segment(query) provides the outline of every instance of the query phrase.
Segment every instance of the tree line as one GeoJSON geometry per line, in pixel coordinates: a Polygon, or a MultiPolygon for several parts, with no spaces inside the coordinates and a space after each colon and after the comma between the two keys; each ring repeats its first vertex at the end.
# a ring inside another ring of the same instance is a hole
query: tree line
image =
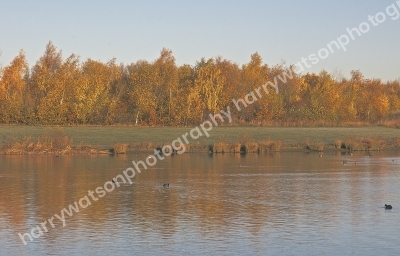
{"type": "Polygon", "coordinates": [[[239,99],[267,82],[288,73],[293,77],[286,81],[278,80],[279,94],[272,86],[268,94],[240,111],[231,107],[234,125],[300,125],[321,124],[336,125],[348,122],[374,123],[393,118],[400,112],[400,84],[398,80],[384,82],[380,79],[365,79],[360,71],[352,71],[350,79],[335,76],[325,71],[300,75],[293,72],[293,67],[283,64],[271,66],[264,63],[258,53],[252,54],[249,63],[240,65],[219,57],[207,59],[203,58],[194,65],[177,65],[171,50],[162,49],[159,57],[151,62],[142,60],[129,64],[118,64],[114,59],[106,63],[90,59],[83,62],[74,54],[64,59],[61,52],[49,41],[44,53],[33,67],[29,67],[24,52],[20,52],[9,65],[0,69],[0,123],[7,124],[52,125],[80,125],[99,124],[103,125],[122,124],[173,126],[181,126],[196,125],[205,120],[210,113],[216,113],[232,104],[232,99],[239,99]]]}

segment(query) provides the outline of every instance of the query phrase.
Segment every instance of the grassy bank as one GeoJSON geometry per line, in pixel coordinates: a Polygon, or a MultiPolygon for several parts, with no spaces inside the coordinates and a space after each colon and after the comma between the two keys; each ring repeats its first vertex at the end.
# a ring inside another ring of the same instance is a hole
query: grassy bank
{"type": "MultiPolygon", "coordinates": [[[[344,148],[352,150],[373,150],[397,146],[400,129],[378,126],[374,127],[351,127],[347,128],[339,127],[323,127],[319,128],[295,127],[216,127],[210,132],[210,137],[202,136],[198,140],[194,140],[189,137],[191,151],[201,151],[208,150],[211,144],[215,148],[225,148],[229,147],[231,151],[237,151],[237,147],[247,144],[254,152],[256,145],[251,143],[257,143],[261,147],[272,150],[288,148],[307,148],[313,150],[322,150],[330,148],[344,148]]],[[[124,144],[127,146],[125,150],[151,150],[158,146],[164,145],[190,131],[193,128],[148,127],[83,126],[85,127],[63,127],[66,136],[71,139],[70,146],[74,148],[95,148],[100,150],[109,149],[116,145],[118,151],[124,151],[124,144]]],[[[9,147],[11,142],[18,142],[27,138],[39,138],[50,131],[48,127],[40,126],[13,126],[1,125],[0,130],[2,147],[9,147]]]]}

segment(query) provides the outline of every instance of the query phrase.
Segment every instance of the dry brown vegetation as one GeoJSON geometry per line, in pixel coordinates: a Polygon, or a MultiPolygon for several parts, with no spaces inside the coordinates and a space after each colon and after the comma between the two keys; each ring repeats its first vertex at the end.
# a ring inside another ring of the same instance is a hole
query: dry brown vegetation
{"type": "Polygon", "coordinates": [[[376,138],[352,138],[345,140],[342,144],[341,148],[344,148],[351,151],[365,151],[380,150],[391,146],[389,141],[386,142],[378,137],[374,137],[376,138]]]}
{"type": "Polygon", "coordinates": [[[115,144],[114,144],[111,150],[112,153],[117,154],[125,154],[127,151],[128,144],[124,143],[117,143],[115,144]]]}
{"type": "Polygon", "coordinates": [[[209,146],[211,152],[218,153],[255,153],[273,151],[279,151],[281,147],[282,143],[281,141],[263,140],[265,141],[255,142],[253,136],[249,133],[245,132],[240,134],[238,138],[238,142],[229,143],[227,138],[222,138],[217,142],[209,146]]]}
{"type": "Polygon", "coordinates": [[[262,152],[267,151],[265,152],[271,151],[275,151],[273,152],[279,151],[282,145],[282,142],[278,140],[279,141],[273,141],[269,139],[268,140],[262,141],[259,144],[261,153],[262,152]]]}
{"type": "Polygon", "coordinates": [[[7,154],[13,154],[36,153],[58,153],[62,154],[69,153],[72,148],[72,138],[68,137],[65,133],[61,128],[54,128],[52,129],[47,129],[43,135],[36,139],[32,139],[31,137],[24,137],[22,140],[10,139],[8,141],[3,147],[4,153],[7,154]]]}
{"type": "Polygon", "coordinates": [[[322,142],[316,142],[312,141],[309,139],[307,139],[305,143],[304,148],[308,150],[319,151],[323,151],[325,146],[326,145],[322,142]]]}
{"type": "Polygon", "coordinates": [[[97,150],[92,147],[79,144],[75,147],[73,147],[73,139],[68,136],[62,128],[47,128],[44,133],[36,139],[29,137],[25,137],[19,140],[13,138],[9,138],[7,142],[2,146],[0,153],[7,154],[58,154],[81,153],[106,153],[103,151],[97,150]]]}

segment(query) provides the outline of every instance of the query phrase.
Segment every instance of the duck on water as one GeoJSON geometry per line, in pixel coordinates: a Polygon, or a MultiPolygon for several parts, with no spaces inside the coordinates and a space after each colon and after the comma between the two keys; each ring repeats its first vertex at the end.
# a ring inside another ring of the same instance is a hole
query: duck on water
{"type": "Polygon", "coordinates": [[[392,206],[390,205],[385,204],[385,209],[392,209],[392,206]]]}

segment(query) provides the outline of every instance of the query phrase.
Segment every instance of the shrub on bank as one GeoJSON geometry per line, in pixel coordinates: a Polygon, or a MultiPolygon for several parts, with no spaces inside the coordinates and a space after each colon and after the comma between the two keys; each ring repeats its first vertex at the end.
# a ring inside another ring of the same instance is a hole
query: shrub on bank
{"type": "Polygon", "coordinates": [[[124,154],[126,153],[128,144],[122,143],[118,143],[114,144],[111,151],[115,154],[124,154]]]}

